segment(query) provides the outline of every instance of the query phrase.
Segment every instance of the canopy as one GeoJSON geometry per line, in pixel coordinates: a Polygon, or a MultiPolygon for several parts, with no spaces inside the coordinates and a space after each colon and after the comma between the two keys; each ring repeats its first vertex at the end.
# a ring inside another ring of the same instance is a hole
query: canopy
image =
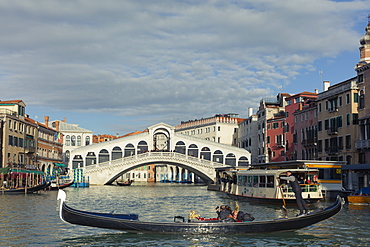
{"type": "Polygon", "coordinates": [[[66,167],[66,165],[62,163],[52,163],[57,167],[66,167]]]}
{"type": "Polygon", "coordinates": [[[37,170],[26,170],[14,168],[8,169],[11,171],[9,172],[24,173],[29,173],[40,174],[44,174],[44,172],[37,170]]]}
{"type": "Polygon", "coordinates": [[[0,174],[7,174],[9,172],[10,168],[0,168],[0,174]]]}

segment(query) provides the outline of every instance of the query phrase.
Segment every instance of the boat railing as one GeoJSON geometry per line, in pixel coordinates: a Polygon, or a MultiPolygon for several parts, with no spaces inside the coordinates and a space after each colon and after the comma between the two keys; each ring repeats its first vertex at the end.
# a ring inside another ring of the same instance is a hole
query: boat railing
{"type": "MultiPolygon", "coordinates": [[[[319,190],[319,184],[301,184],[300,187],[301,185],[302,192],[318,192],[319,190]]],[[[283,192],[287,193],[292,192],[293,192],[291,187],[289,186],[287,187],[283,187],[283,192]]]]}

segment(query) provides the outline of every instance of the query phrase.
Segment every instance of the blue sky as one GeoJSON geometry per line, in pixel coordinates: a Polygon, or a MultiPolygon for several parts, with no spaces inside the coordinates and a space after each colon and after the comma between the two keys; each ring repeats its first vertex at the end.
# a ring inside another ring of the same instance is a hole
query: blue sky
{"type": "Polygon", "coordinates": [[[98,134],[123,134],[143,129],[160,122],[176,125],[183,121],[232,112],[246,118],[248,106],[257,109],[261,98],[281,92],[295,94],[304,91],[322,90],[322,80],[328,80],[335,84],[355,76],[354,66],[359,60],[359,40],[364,34],[368,19],[370,0],[348,1],[308,0],[242,0],[238,1],[208,0],[199,1],[189,0],[125,0],[109,0],[105,1],[89,0],[64,1],[52,0],[29,1],[0,1],[0,100],[22,99],[27,105],[26,112],[31,118],[44,122],[44,116],[50,116],[50,120],[61,120],[66,117],[68,123],[77,124],[98,134]]]}

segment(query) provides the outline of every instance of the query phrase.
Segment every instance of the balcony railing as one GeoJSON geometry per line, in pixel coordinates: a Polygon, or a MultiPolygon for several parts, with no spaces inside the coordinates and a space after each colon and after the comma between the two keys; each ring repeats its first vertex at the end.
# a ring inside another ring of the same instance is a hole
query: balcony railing
{"type": "Polygon", "coordinates": [[[355,143],[355,148],[358,149],[363,149],[370,148],[370,139],[365,139],[367,140],[363,140],[357,141],[355,143]]]}

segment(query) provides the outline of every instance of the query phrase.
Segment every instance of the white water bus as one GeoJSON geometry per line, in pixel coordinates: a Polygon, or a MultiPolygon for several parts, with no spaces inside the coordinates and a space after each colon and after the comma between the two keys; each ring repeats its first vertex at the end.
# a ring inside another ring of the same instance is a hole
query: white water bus
{"type": "MultiPolygon", "coordinates": [[[[281,203],[283,199],[288,203],[295,203],[295,196],[289,185],[280,187],[278,186],[284,183],[286,184],[286,180],[281,180],[279,185],[277,178],[285,176],[287,171],[291,171],[293,175],[297,178],[301,186],[303,198],[309,203],[313,203],[324,198],[327,187],[328,177],[324,181],[322,176],[328,173],[328,166],[339,166],[338,162],[324,161],[289,161],[285,162],[281,162],[258,164],[245,167],[236,167],[227,171],[219,172],[219,181],[221,181],[221,190],[225,192],[229,195],[247,199],[252,199],[260,201],[281,203]],[[321,182],[324,182],[324,187],[321,182]]],[[[336,190],[340,191],[342,186],[337,186],[336,190]]],[[[340,168],[338,172],[340,173],[340,168]]]]}

